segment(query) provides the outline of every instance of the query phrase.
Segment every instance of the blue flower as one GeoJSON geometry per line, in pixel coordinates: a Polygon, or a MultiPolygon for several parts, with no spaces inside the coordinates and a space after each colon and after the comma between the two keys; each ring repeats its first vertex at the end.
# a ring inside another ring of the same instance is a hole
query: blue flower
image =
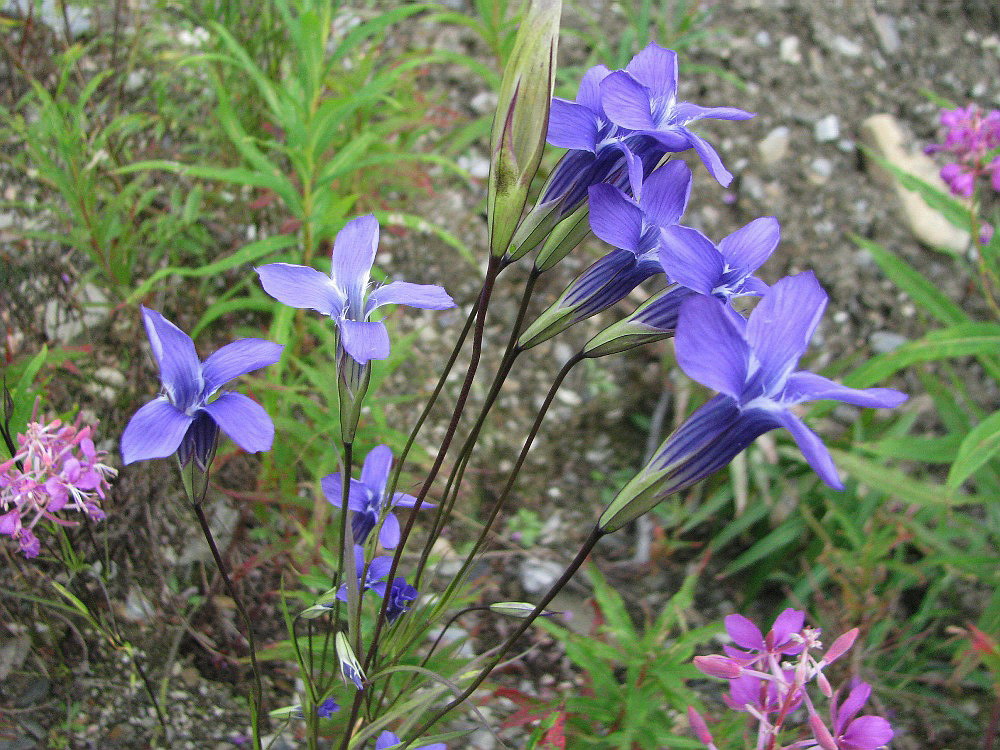
{"type": "MultiPolygon", "coordinates": [[[[389,588],[387,596],[389,601],[386,611],[386,616],[390,624],[394,623],[401,615],[408,611],[412,603],[420,595],[416,588],[408,584],[404,577],[396,577],[389,588]]],[[[386,583],[381,583],[371,588],[385,597],[386,583]]]]}
{"type": "MultiPolygon", "coordinates": [[[[387,730],[382,732],[376,741],[375,750],[391,750],[402,744],[402,740],[391,731],[387,730]]],[[[412,750],[447,750],[445,743],[433,743],[431,744],[412,748],[412,750]]]]}
{"type": "MultiPolygon", "coordinates": [[[[359,588],[362,592],[368,590],[374,590],[380,597],[384,596],[385,588],[385,583],[379,581],[389,574],[393,558],[382,556],[374,557],[366,569],[365,564],[363,547],[358,544],[354,544],[354,555],[355,575],[359,582],[359,588]],[[362,572],[364,572],[364,578],[362,581],[362,572]]],[[[347,586],[345,582],[339,587],[336,597],[341,601],[347,601],[347,586]]]]}
{"type": "Polygon", "coordinates": [[[330,718],[334,713],[340,709],[340,707],[333,698],[328,698],[316,707],[317,716],[321,718],[330,718]]]}
{"type": "Polygon", "coordinates": [[[697,410],[660,447],[648,465],[624,488],[602,515],[599,524],[604,532],[616,530],[673,493],[689,487],[725,465],[762,433],[781,427],[789,429],[808,462],[825,483],[839,490],[843,487],[829,453],[818,436],[808,428],[790,407],[803,402],[828,398],[864,407],[893,408],[907,400],[906,394],[887,388],[852,389],[811,372],[794,370],[822,316],[828,298],[810,271],[777,281],[746,320],[714,296],[694,295],[682,305],[675,340],[677,362],[689,377],[720,392],[697,410]]]}
{"type": "MultiPolygon", "coordinates": [[[[364,460],[360,481],[350,479],[348,506],[353,513],[352,530],[356,544],[364,544],[368,536],[380,519],[384,518],[379,534],[379,543],[386,549],[394,549],[400,541],[400,528],[398,520],[391,510],[396,507],[413,508],[417,498],[405,493],[395,492],[391,499],[384,496],[393,458],[391,448],[380,444],[370,451],[364,460]]],[[[340,509],[342,501],[342,480],[340,472],[336,472],[322,479],[321,486],[329,502],[340,509]]],[[[431,504],[423,502],[420,507],[435,507],[431,504]]]]}
{"type": "Polygon", "coordinates": [[[190,337],[156,311],[142,307],[143,320],[160,373],[163,393],[134,413],[122,436],[121,450],[124,463],[169,456],[176,452],[182,465],[187,465],[192,456],[203,470],[210,464],[220,428],[247,452],[265,451],[271,448],[274,432],[273,423],[262,407],[241,393],[219,392],[224,384],[238,376],[277,362],[283,350],[281,345],[261,339],[242,339],[224,346],[202,363],[190,337]]]}
{"type": "Polygon", "coordinates": [[[256,269],[266,293],[290,307],[312,309],[331,317],[337,325],[341,346],[353,360],[363,366],[373,359],[387,359],[390,351],[388,332],[382,322],[369,320],[375,309],[388,304],[402,304],[419,308],[439,310],[455,307],[454,301],[440,286],[392,282],[368,292],[370,274],[379,239],[379,225],[373,214],[350,220],[335,238],[332,256],[332,270],[329,276],[310,267],[285,263],[268,264],[256,269]]]}
{"type": "Polygon", "coordinates": [[[704,107],[686,102],[677,102],[677,54],[652,43],[633,58],[624,70],[608,74],[600,83],[600,98],[609,119],[620,127],[654,139],[665,152],[677,152],[694,148],[710,173],[725,187],[732,181],[732,175],[723,165],[716,151],[710,144],[687,127],[689,123],[706,118],[733,120],[746,120],[753,114],[731,107],[704,107]]]}

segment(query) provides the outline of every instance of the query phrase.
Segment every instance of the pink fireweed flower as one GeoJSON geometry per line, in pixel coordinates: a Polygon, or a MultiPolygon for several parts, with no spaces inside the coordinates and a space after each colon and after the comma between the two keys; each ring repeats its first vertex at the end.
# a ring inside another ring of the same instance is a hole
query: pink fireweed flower
{"type": "Polygon", "coordinates": [[[814,743],[806,746],[807,748],[821,748],[825,750],[877,750],[886,746],[895,734],[889,722],[882,717],[867,715],[858,717],[856,716],[871,694],[871,685],[860,681],[855,683],[844,702],[838,706],[837,699],[832,700],[830,708],[832,731],[828,731],[811,705],[809,723],[815,734],[814,743]]]}
{"type": "Polygon", "coordinates": [[[928,145],[924,151],[928,153],[946,153],[955,159],[941,168],[940,176],[949,186],[953,194],[966,197],[973,195],[976,181],[981,177],[989,177],[994,190],[1000,193],[1000,156],[990,156],[1000,145],[1000,110],[985,112],[974,104],[967,107],[941,111],[940,122],[946,129],[944,143],[928,145]]]}
{"type": "Polygon", "coordinates": [[[64,526],[78,525],[76,521],[62,518],[55,514],[76,511],[93,520],[102,520],[106,516],[100,505],[109,486],[108,480],[117,474],[117,470],[101,462],[106,453],[95,448],[92,438],[94,427],[77,424],[68,425],[57,419],[49,423],[30,422],[25,433],[17,436],[18,449],[12,458],[0,464],[0,534],[5,534],[17,541],[24,556],[32,559],[40,553],[40,543],[33,530],[40,520],[45,519],[64,526]]]}

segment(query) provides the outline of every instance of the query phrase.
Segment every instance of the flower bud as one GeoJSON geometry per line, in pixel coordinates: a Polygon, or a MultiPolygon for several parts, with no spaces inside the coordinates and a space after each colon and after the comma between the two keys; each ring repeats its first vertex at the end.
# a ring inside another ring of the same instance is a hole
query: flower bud
{"type": "Polygon", "coordinates": [[[487,208],[491,252],[496,257],[504,256],[518,224],[526,201],[529,186],[537,170],[545,144],[549,112],[554,84],[561,4],[561,0],[531,0],[520,26],[500,87],[498,106],[491,139],[491,161],[487,208]]]}
{"type": "MultiPolygon", "coordinates": [[[[520,619],[527,619],[535,609],[535,605],[524,602],[518,602],[508,601],[490,604],[489,608],[492,612],[520,619]]],[[[543,609],[540,616],[552,616],[563,613],[552,610],[543,609]]]]}
{"type": "Polygon", "coordinates": [[[693,661],[696,667],[702,672],[707,675],[724,679],[735,679],[741,676],[743,669],[737,662],[730,658],[719,655],[709,655],[707,656],[696,656],[693,661]]]}
{"type": "Polygon", "coordinates": [[[337,632],[335,639],[335,648],[340,664],[341,673],[344,680],[353,683],[358,690],[362,690],[364,685],[365,677],[362,667],[358,661],[352,648],[343,632],[337,632]]]}

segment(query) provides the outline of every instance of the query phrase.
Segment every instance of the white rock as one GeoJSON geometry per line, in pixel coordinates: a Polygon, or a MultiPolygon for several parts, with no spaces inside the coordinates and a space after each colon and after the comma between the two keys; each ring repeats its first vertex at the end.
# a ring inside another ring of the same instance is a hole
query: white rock
{"type": "Polygon", "coordinates": [[[526,558],[522,563],[520,573],[522,586],[528,594],[541,594],[547,592],[563,572],[563,567],[554,561],[526,558]]]}
{"type": "Polygon", "coordinates": [[[898,52],[902,45],[901,39],[896,24],[895,20],[891,15],[885,14],[876,14],[873,20],[873,25],[880,45],[885,52],[891,54],[898,52]]]}
{"type": "MultiPolygon", "coordinates": [[[[968,233],[954,226],[939,213],[928,206],[918,194],[903,187],[890,172],[881,168],[876,162],[870,160],[867,166],[869,171],[883,183],[894,187],[906,224],[918,241],[930,247],[956,253],[964,252],[969,243],[968,233]]],[[[895,118],[887,114],[877,114],[865,120],[861,128],[862,139],[871,150],[890,164],[947,192],[947,185],[940,179],[938,166],[930,157],[920,151],[906,148],[904,131],[895,118]]]]}
{"type": "Polygon", "coordinates": [[[483,114],[494,111],[496,109],[498,98],[496,93],[492,91],[481,91],[472,98],[469,103],[472,109],[479,114],[483,114]]]}
{"type": "Polygon", "coordinates": [[[878,331],[871,334],[869,339],[869,343],[873,351],[880,354],[890,352],[897,349],[907,342],[907,338],[897,333],[889,331],[878,331]]]}
{"type": "Polygon", "coordinates": [[[810,164],[810,180],[816,184],[823,184],[829,179],[833,172],[833,164],[829,159],[822,157],[816,157],[810,164]]]}
{"type": "Polygon", "coordinates": [[[784,126],[779,126],[770,131],[764,139],[760,141],[757,148],[762,164],[769,166],[774,165],[785,157],[788,153],[790,142],[790,131],[788,127],[784,126]]]}
{"type": "Polygon", "coordinates": [[[838,53],[847,57],[857,57],[862,54],[863,48],[859,43],[841,35],[833,36],[829,46],[838,53]]]}
{"type": "Polygon", "coordinates": [[[489,160],[474,151],[459,157],[457,161],[458,166],[466,170],[473,178],[484,179],[488,177],[490,165],[489,160]]]}
{"type": "Polygon", "coordinates": [[[771,44],[771,38],[769,33],[765,30],[761,30],[755,35],[754,40],[757,45],[761,47],[769,47],[771,44]]]}
{"type": "Polygon", "coordinates": [[[799,48],[799,41],[798,36],[792,36],[784,37],[779,44],[779,57],[781,61],[791,64],[801,64],[802,58],[799,48]]]}
{"type": "Polygon", "coordinates": [[[815,123],[814,130],[815,139],[819,142],[830,142],[835,141],[840,137],[839,120],[835,114],[831,114],[822,118],[815,123]]]}

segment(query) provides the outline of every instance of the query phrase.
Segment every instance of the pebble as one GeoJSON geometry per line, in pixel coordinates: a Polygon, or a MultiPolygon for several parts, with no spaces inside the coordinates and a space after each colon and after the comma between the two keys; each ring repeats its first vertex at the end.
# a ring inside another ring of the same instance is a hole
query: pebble
{"type": "Polygon", "coordinates": [[[770,46],[772,42],[770,35],[766,30],[761,30],[755,35],[754,40],[757,45],[765,48],[770,46]]]}
{"type": "Polygon", "coordinates": [[[493,112],[496,108],[498,100],[497,93],[490,91],[482,91],[473,96],[469,103],[472,109],[479,114],[485,114],[493,112]]]}
{"type": "Polygon", "coordinates": [[[834,167],[831,160],[823,157],[816,157],[810,164],[810,173],[809,177],[811,182],[815,184],[823,184],[832,176],[834,167]]]}
{"type": "Polygon", "coordinates": [[[873,26],[880,45],[885,52],[889,54],[896,54],[900,49],[902,44],[895,20],[891,15],[883,14],[876,14],[873,20],[873,26]]]}
{"type": "Polygon", "coordinates": [[[541,594],[547,592],[563,572],[563,566],[553,561],[530,558],[526,558],[522,563],[520,571],[521,585],[528,594],[541,594]]]}
{"type": "Polygon", "coordinates": [[[907,342],[907,338],[897,333],[889,331],[877,331],[872,333],[869,339],[869,343],[873,351],[880,354],[891,352],[899,348],[907,342]]]}
{"type": "Polygon", "coordinates": [[[488,177],[490,165],[489,160],[474,151],[459,157],[457,161],[459,167],[466,170],[473,178],[484,179],[488,177]]]}
{"type": "Polygon", "coordinates": [[[799,40],[797,36],[789,36],[782,39],[779,45],[779,57],[781,61],[791,64],[801,64],[802,58],[799,48],[799,40]]]}
{"type": "Polygon", "coordinates": [[[863,48],[861,44],[842,35],[838,35],[833,37],[830,43],[830,48],[842,55],[853,58],[858,57],[862,54],[863,48]]]}
{"type": "Polygon", "coordinates": [[[771,166],[782,160],[788,153],[790,142],[790,131],[788,127],[784,126],[779,126],[770,131],[758,144],[758,151],[762,165],[771,166]]]}
{"type": "Polygon", "coordinates": [[[839,118],[834,114],[829,114],[816,122],[814,128],[814,136],[817,141],[822,143],[835,141],[840,137],[839,118]]]}

